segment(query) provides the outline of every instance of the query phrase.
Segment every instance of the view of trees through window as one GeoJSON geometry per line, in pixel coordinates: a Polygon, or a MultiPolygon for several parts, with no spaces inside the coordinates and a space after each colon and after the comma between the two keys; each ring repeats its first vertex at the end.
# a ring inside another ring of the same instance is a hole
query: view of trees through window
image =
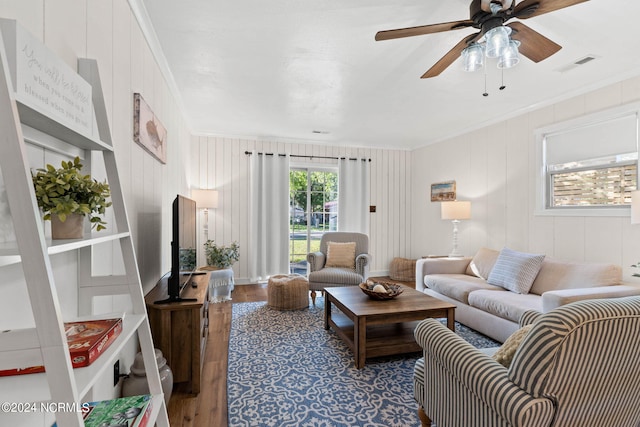
{"type": "Polygon", "coordinates": [[[290,262],[291,272],[302,274],[307,274],[306,253],[319,250],[322,234],[327,231],[333,231],[337,229],[338,176],[336,170],[321,170],[296,168],[290,171],[290,262]]]}

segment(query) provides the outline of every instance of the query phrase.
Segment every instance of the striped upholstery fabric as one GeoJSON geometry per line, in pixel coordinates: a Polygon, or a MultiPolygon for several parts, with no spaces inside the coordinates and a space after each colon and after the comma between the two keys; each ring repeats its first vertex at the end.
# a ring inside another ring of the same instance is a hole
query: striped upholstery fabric
{"type": "Polygon", "coordinates": [[[607,425],[637,427],[640,422],[640,296],[612,299],[590,300],[563,306],[544,315],[536,323],[530,334],[523,342],[518,355],[512,364],[509,376],[514,383],[533,396],[547,398],[557,402],[556,425],[597,426],[607,425]]]}
{"type": "Polygon", "coordinates": [[[507,376],[507,370],[488,356],[478,350],[434,319],[424,319],[416,328],[415,333],[416,341],[424,348],[424,378],[414,380],[414,392],[416,397],[423,396],[419,402],[423,407],[426,414],[439,427],[476,427],[549,426],[554,415],[553,402],[547,399],[533,398],[512,383],[507,376]]]}
{"type": "Polygon", "coordinates": [[[311,253],[307,255],[307,260],[309,264],[309,289],[312,291],[320,291],[327,287],[353,286],[365,281],[368,275],[371,258],[368,253],[369,241],[367,234],[351,232],[328,232],[323,235],[320,244],[320,248],[319,252],[311,253]],[[329,242],[347,243],[352,242],[356,243],[356,252],[355,268],[341,268],[333,267],[325,268],[327,249],[329,242]]]}
{"type": "Polygon", "coordinates": [[[416,364],[414,382],[415,397],[429,418],[439,427],[476,427],[524,426],[585,427],[594,426],[639,427],[640,423],[640,351],[637,341],[640,336],[640,297],[582,301],[564,306],[544,315],[537,315],[532,312],[525,313],[520,324],[535,321],[535,325],[518,350],[509,370],[474,348],[434,319],[426,319],[418,325],[415,332],[416,340],[424,349],[424,357],[416,364]]]}

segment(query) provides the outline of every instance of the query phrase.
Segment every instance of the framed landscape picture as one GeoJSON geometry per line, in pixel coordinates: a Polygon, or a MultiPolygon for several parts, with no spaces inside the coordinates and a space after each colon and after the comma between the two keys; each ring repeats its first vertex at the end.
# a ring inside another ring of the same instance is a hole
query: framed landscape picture
{"type": "Polygon", "coordinates": [[[456,201],[456,181],[445,181],[447,182],[435,183],[431,185],[431,202],[448,201],[456,201]]]}
{"type": "Polygon", "coordinates": [[[143,147],[148,152],[164,164],[166,163],[166,144],[167,132],[165,128],[139,93],[134,93],[134,128],[133,135],[134,141],[143,147]]]}

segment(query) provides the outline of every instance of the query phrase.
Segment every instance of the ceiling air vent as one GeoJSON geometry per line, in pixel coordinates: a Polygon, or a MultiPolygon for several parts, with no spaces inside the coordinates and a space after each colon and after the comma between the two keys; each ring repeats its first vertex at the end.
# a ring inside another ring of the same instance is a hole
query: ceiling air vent
{"type": "Polygon", "coordinates": [[[584,65],[598,58],[596,55],[588,54],[590,55],[588,55],[573,62],[565,66],[558,69],[556,70],[560,72],[565,72],[575,68],[579,66],[584,65]]]}
{"type": "Polygon", "coordinates": [[[587,56],[579,60],[574,63],[576,65],[583,65],[591,61],[597,59],[593,56],[587,56]]]}

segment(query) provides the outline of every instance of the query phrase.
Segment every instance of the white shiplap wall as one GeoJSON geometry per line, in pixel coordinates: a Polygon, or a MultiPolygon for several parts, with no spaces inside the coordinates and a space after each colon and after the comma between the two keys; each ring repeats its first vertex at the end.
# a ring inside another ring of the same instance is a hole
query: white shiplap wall
{"type": "Polygon", "coordinates": [[[497,249],[507,246],[519,250],[543,253],[551,257],[578,261],[615,263],[623,266],[625,279],[635,272],[630,266],[640,260],[640,226],[630,224],[629,217],[535,216],[536,145],[533,132],[538,128],[573,118],[640,100],[640,76],[557,103],[462,136],[416,150],[412,154],[413,215],[412,220],[412,256],[417,256],[434,253],[448,253],[451,247],[452,226],[449,221],[440,220],[439,204],[429,202],[423,193],[432,183],[452,179],[457,180],[458,198],[472,201],[472,219],[460,222],[460,245],[463,253],[473,255],[481,245],[497,249]]]}
{"type": "MultiPolygon", "coordinates": [[[[386,274],[391,260],[395,257],[408,257],[411,246],[411,210],[410,151],[342,147],[316,144],[269,141],[253,139],[240,139],[204,136],[193,136],[192,143],[193,162],[190,169],[193,188],[210,188],[220,191],[219,208],[209,211],[209,238],[225,245],[237,240],[241,248],[241,259],[233,266],[237,283],[246,283],[248,277],[247,248],[248,242],[249,204],[248,157],[244,151],[255,151],[321,156],[371,157],[371,177],[370,204],[376,206],[376,212],[370,214],[370,251],[373,257],[371,271],[373,275],[386,274]]],[[[203,241],[204,237],[201,231],[199,241],[203,241]]],[[[327,162],[317,158],[315,162],[327,162]]],[[[202,254],[199,262],[205,262],[202,254]]],[[[200,212],[200,222],[204,218],[200,212]]]]}

